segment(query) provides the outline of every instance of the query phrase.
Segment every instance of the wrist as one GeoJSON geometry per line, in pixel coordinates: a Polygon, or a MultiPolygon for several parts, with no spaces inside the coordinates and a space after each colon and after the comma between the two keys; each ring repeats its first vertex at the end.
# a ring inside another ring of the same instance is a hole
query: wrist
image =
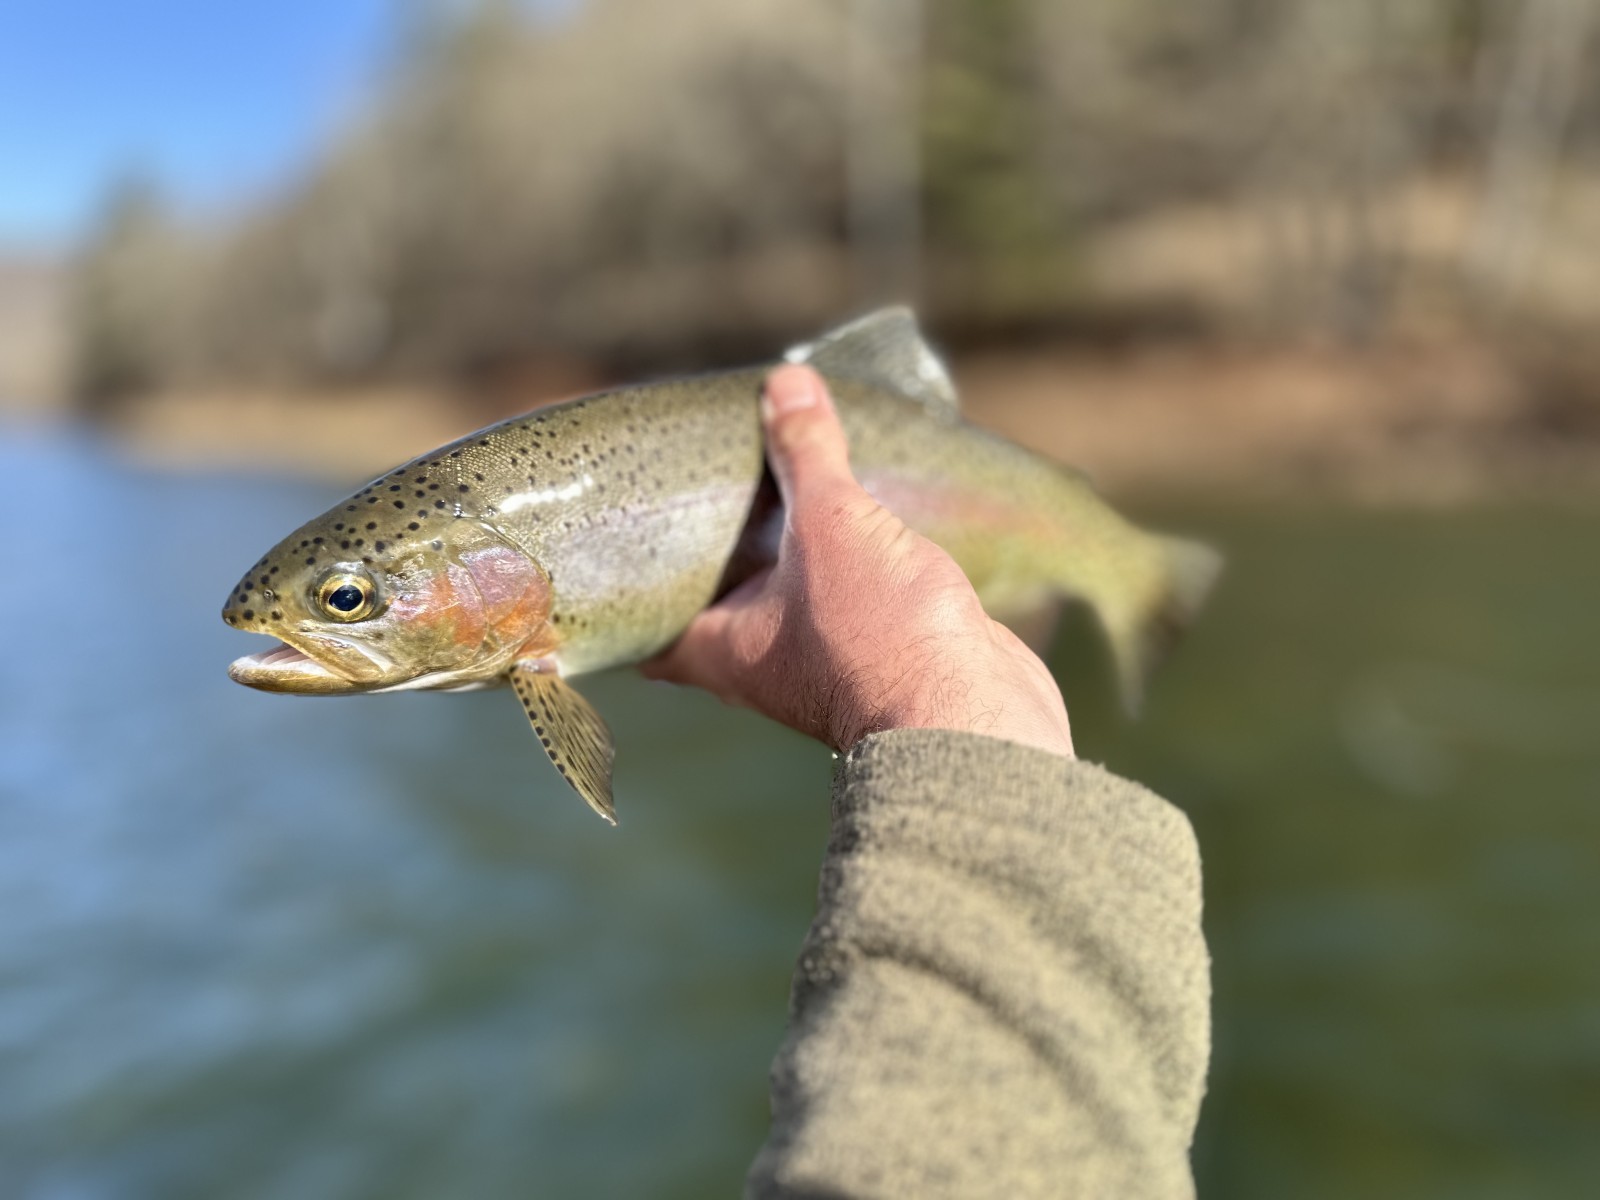
{"type": "Polygon", "coordinates": [[[928,729],[972,733],[1026,745],[1069,758],[1075,757],[1067,711],[1053,680],[1041,664],[1031,678],[980,680],[950,676],[901,677],[899,686],[884,690],[877,702],[859,701],[834,713],[834,747],[842,752],[869,734],[904,729],[928,729]]]}

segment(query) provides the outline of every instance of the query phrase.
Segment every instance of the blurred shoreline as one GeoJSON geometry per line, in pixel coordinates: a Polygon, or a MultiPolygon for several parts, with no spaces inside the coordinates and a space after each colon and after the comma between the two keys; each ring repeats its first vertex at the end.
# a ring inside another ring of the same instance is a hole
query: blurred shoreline
{"type": "MultiPolygon", "coordinates": [[[[1503,494],[1592,496],[1600,476],[1600,431],[1569,420],[1562,388],[1581,388],[1579,381],[1528,378],[1528,368],[1467,339],[1437,337],[1359,348],[1314,344],[1177,341],[1113,348],[1072,346],[975,349],[951,357],[967,418],[1058,461],[1083,469],[1110,493],[1255,499],[1303,495],[1381,504],[1448,504],[1503,494]]],[[[377,385],[334,389],[249,387],[173,391],[143,398],[100,426],[116,445],[141,464],[176,470],[231,467],[352,482],[505,417],[605,387],[635,382],[564,364],[493,383],[377,385]]]]}

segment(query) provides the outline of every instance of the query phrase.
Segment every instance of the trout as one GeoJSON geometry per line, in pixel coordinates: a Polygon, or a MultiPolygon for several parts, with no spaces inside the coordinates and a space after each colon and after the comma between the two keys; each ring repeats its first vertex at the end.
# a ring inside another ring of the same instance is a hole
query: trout
{"type": "MultiPolygon", "coordinates": [[[[644,660],[670,645],[701,609],[774,558],[782,514],[764,459],[758,397],[771,364],[600,392],[504,421],[398,466],[290,534],[253,565],[232,591],[221,614],[229,626],[278,638],[278,646],[233,662],[232,679],[266,691],[331,696],[417,689],[462,690],[510,684],[554,767],[597,813],[614,825],[612,737],[600,716],[570,681],[574,676],[644,660]]],[[[952,380],[905,308],[875,312],[787,352],[787,361],[811,364],[828,381],[849,440],[852,467],[865,488],[891,511],[953,555],[994,617],[1011,619],[1066,598],[1088,604],[1107,636],[1124,702],[1136,707],[1147,672],[1171,637],[1191,621],[1218,571],[1219,558],[1205,546],[1140,530],[1104,503],[1081,475],[962,421],[952,380]]]]}

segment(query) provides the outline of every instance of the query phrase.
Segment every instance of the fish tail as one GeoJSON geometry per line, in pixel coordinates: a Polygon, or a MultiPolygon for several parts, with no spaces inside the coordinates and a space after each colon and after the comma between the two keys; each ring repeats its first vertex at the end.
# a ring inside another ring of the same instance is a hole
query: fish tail
{"type": "Polygon", "coordinates": [[[1151,535],[1147,544],[1146,569],[1138,572],[1139,584],[1119,590],[1115,597],[1101,597],[1095,606],[1110,643],[1121,699],[1129,714],[1137,714],[1142,706],[1146,681],[1195,618],[1216,581],[1222,566],[1221,556],[1209,546],[1182,538],[1151,535]]]}

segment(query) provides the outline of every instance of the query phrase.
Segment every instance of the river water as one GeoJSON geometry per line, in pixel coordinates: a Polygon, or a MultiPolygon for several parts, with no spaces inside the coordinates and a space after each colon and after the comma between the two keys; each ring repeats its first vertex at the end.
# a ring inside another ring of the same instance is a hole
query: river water
{"type": "MultiPolygon", "coordinates": [[[[79,436],[0,433],[0,474],[12,499],[0,607],[7,643],[0,674],[0,1198],[697,1196],[732,1195],[766,1127],[766,1066],[781,1036],[791,960],[809,918],[826,823],[827,751],[704,697],[614,673],[585,687],[617,732],[619,831],[591,816],[542,759],[509,692],[316,700],[259,695],[229,683],[225,664],[255,643],[216,616],[230,584],[280,534],[337,497],[304,481],[142,472],[79,436]]],[[[1067,688],[1083,752],[1153,785],[1190,811],[1202,839],[1216,980],[1217,1055],[1195,1160],[1203,1195],[1563,1196],[1600,1177],[1600,575],[1595,515],[1505,508],[1405,516],[1305,509],[1187,514],[1229,548],[1234,566],[1214,610],[1158,685],[1148,720],[1127,726],[1104,703],[1104,661],[1079,628],[1062,639],[1052,661],[1067,688]]]]}

